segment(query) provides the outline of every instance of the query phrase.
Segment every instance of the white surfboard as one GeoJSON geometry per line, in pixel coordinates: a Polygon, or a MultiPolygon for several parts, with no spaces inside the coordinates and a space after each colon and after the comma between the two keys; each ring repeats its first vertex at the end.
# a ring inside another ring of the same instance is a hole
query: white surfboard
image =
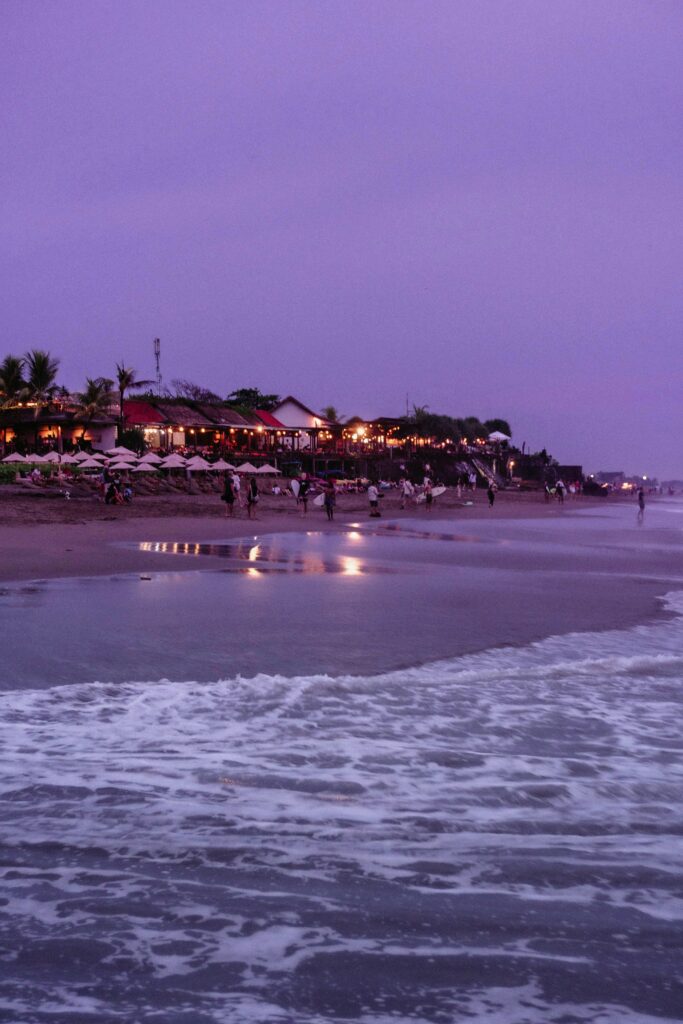
{"type": "Polygon", "coordinates": [[[290,481],[290,487],[293,494],[295,498],[298,498],[300,486],[300,482],[298,480],[294,479],[290,481]]]}
{"type": "MultiPolygon", "coordinates": [[[[432,497],[435,498],[443,494],[446,490],[446,486],[437,486],[432,489],[432,497]]],[[[417,499],[418,502],[425,502],[426,498],[425,494],[420,494],[417,499]]]]}
{"type": "Polygon", "coordinates": [[[313,504],[321,508],[324,504],[325,495],[323,491],[313,499],[313,504]]]}

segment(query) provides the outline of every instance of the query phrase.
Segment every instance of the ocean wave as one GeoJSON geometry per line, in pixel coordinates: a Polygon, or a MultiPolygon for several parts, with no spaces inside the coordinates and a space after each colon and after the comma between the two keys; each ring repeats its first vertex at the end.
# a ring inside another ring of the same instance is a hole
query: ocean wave
{"type": "Polygon", "coordinates": [[[168,681],[82,684],[3,694],[0,700],[0,1017],[124,1020],[261,1021],[388,1020],[575,1021],[633,1024],[681,1018],[683,992],[677,979],[683,920],[680,869],[683,744],[679,729],[683,678],[682,597],[678,591],[665,599],[673,617],[629,630],[569,635],[374,676],[239,677],[207,683],[168,681]]]}

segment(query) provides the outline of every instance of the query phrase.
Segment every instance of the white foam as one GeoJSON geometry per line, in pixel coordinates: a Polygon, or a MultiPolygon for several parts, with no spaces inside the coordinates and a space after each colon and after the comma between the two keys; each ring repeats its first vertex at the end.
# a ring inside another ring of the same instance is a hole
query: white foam
{"type": "MultiPolygon", "coordinates": [[[[681,617],[630,630],[556,637],[519,649],[504,649],[373,677],[236,678],[210,683],[132,682],[121,686],[99,683],[3,694],[0,698],[0,797],[13,812],[0,820],[0,841],[25,858],[19,868],[0,867],[0,885],[17,931],[38,939],[59,928],[76,937],[103,936],[157,980],[186,978],[201,968],[231,964],[250,993],[203,994],[214,1020],[288,1020],[270,996],[272,977],[293,976],[314,958],[353,955],[368,958],[514,958],[529,971],[569,963],[580,969],[594,964],[589,933],[580,955],[569,941],[550,948],[533,912],[555,913],[559,906],[585,924],[609,911],[625,933],[633,929],[633,915],[655,927],[680,926],[683,902],[678,895],[683,768],[680,711],[683,677],[681,617]],[[513,941],[431,938],[409,924],[363,934],[364,898],[355,904],[356,932],[344,916],[355,889],[381,901],[392,891],[436,915],[442,900],[509,901],[520,920],[530,913],[526,935],[513,941]]],[[[610,1024],[648,1024],[655,1019],[618,1005],[550,1004],[536,987],[492,987],[461,993],[460,1013],[488,1023],[572,1019],[610,1024]]],[[[379,1024],[407,1019],[369,1008],[354,1019],[379,1024]]],[[[680,616],[683,596],[667,595],[667,608],[680,616]]]]}

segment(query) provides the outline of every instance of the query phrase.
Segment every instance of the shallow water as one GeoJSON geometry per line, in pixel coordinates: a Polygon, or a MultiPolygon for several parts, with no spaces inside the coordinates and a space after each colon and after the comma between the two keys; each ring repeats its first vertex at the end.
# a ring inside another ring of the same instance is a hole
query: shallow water
{"type": "MultiPolygon", "coordinates": [[[[0,725],[0,1020],[16,1022],[279,1022],[362,1021],[371,1024],[431,1022],[651,1024],[683,1018],[683,773],[681,719],[683,672],[683,599],[679,591],[667,599],[672,617],[626,629],[558,636],[510,649],[491,649],[391,671],[271,674],[192,681],[181,662],[174,681],[80,682],[4,692],[0,725]]],[[[327,601],[336,615],[349,597],[343,586],[427,588],[461,568],[426,571],[407,538],[377,538],[371,555],[392,573],[177,574],[149,581],[105,581],[99,585],[138,615],[144,601],[168,615],[168,592],[188,594],[205,613],[218,588],[268,585],[263,601],[270,610],[291,585],[322,586],[306,603],[327,601]]],[[[83,633],[94,627],[98,584],[92,581],[18,590],[10,588],[0,603],[4,614],[22,609],[27,633],[67,592],[83,633]]],[[[323,541],[312,536],[301,557],[318,559],[323,541]]],[[[384,642],[371,655],[377,662],[388,657],[384,642]]],[[[344,648],[321,643],[331,660],[344,648]]]]}

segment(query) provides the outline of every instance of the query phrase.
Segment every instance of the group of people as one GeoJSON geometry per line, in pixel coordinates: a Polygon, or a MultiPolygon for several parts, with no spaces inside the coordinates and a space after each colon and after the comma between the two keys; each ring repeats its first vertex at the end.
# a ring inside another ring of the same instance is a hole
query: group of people
{"type": "MultiPolygon", "coordinates": [[[[225,514],[231,517],[235,516],[235,504],[239,507],[243,506],[240,477],[236,471],[225,472],[223,490],[220,498],[225,504],[225,514]]],[[[248,519],[256,519],[256,509],[259,499],[259,491],[255,477],[250,476],[246,489],[246,502],[248,519]]]]}

